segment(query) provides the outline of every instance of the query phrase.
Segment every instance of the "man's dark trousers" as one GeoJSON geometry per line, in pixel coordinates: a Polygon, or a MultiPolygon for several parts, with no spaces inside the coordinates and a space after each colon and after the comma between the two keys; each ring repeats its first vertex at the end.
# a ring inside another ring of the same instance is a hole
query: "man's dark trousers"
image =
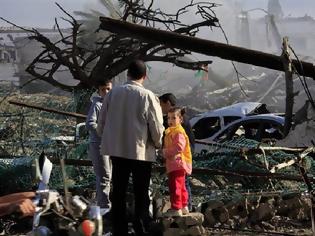
{"type": "Polygon", "coordinates": [[[145,229],[147,225],[149,217],[149,208],[150,200],[148,194],[148,190],[150,182],[151,173],[152,167],[152,162],[142,161],[135,160],[112,156],[112,204],[113,236],[124,236],[128,235],[128,224],[126,216],[126,197],[127,187],[129,183],[129,177],[131,173],[132,175],[133,187],[134,191],[135,205],[135,213],[133,225],[135,231],[137,236],[144,235],[145,229]]]}

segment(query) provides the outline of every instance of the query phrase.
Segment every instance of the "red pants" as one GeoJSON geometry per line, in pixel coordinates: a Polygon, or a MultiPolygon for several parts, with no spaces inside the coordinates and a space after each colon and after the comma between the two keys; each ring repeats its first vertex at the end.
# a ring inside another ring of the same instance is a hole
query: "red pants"
{"type": "Polygon", "coordinates": [[[171,208],[176,210],[181,209],[187,206],[188,202],[188,193],[185,186],[185,178],[186,174],[185,170],[176,170],[178,171],[173,171],[168,174],[169,184],[170,198],[171,204],[171,208]]]}

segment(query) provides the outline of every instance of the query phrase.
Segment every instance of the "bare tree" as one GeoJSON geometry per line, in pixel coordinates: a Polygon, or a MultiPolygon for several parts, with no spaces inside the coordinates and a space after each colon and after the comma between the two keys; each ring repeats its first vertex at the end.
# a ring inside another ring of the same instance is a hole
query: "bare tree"
{"type": "MultiPolygon", "coordinates": [[[[139,58],[145,61],[159,61],[171,63],[177,66],[188,69],[197,70],[201,69],[203,64],[210,64],[212,61],[196,61],[190,60],[187,56],[191,52],[180,49],[168,48],[164,45],[153,43],[148,43],[144,41],[116,34],[97,32],[88,31],[86,25],[93,16],[102,14],[99,12],[86,13],[85,21],[79,21],[71,15],[64,9],[60,5],[55,3],[66,16],[63,20],[68,22],[71,26],[71,30],[67,31],[61,29],[56,19],[55,26],[59,33],[60,39],[54,42],[48,37],[42,34],[37,29],[24,29],[30,34],[29,39],[34,40],[40,43],[43,49],[34,59],[25,70],[36,79],[44,81],[69,92],[74,89],[87,89],[92,87],[98,80],[111,79],[127,69],[129,62],[135,58],[139,58]],[[74,79],[80,82],[75,86],[70,86],[62,83],[55,78],[55,73],[65,69],[69,71],[74,79]],[[92,38],[94,39],[92,44],[90,43],[92,38]]],[[[213,10],[218,5],[208,2],[191,2],[174,13],[168,13],[164,12],[159,9],[153,9],[153,0],[148,3],[140,0],[120,0],[120,7],[115,7],[110,0],[102,0],[103,4],[114,18],[151,27],[160,28],[179,33],[184,35],[195,36],[201,27],[206,27],[210,28],[218,26],[218,20],[213,10]],[[194,10],[199,21],[190,25],[181,22],[187,13],[194,10]]],[[[82,15],[85,13],[80,12],[76,14],[82,15]]]]}

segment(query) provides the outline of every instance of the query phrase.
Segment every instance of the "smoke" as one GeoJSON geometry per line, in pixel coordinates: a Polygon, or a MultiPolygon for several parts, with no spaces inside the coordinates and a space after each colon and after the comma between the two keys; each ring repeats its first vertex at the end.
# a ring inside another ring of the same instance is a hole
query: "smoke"
{"type": "MultiPolygon", "coordinates": [[[[311,57],[315,51],[315,44],[313,47],[313,34],[315,37],[314,22],[308,18],[293,18],[289,19],[287,18],[290,13],[288,9],[292,12],[292,4],[289,9],[287,3],[292,0],[280,1],[282,10],[281,17],[275,20],[275,28],[265,22],[268,8],[268,0],[212,0],[208,2],[216,2],[219,6],[213,9],[220,22],[221,28],[203,28],[197,33],[196,37],[219,42],[240,46],[269,53],[280,55],[280,52],[277,47],[279,43],[273,33],[276,29],[280,35],[280,41],[282,36],[289,36],[289,41],[296,52],[304,61],[307,56],[311,57]]],[[[182,95],[189,92],[200,83],[200,79],[195,76],[196,72],[179,68],[167,63],[153,62],[149,63],[149,78],[146,82],[146,87],[159,94],[167,92],[172,92],[176,95],[182,95]]],[[[200,54],[193,53],[190,57],[193,60],[213,60],[213,64],[208,67],[213,71],[212,76],[216,74],[228,80],[237,83],[235,72],[232,77],[233,68],[231,62],[215,57],[211,57],[200,54]]],[[[176,13],[178,9],[190,3],[190,0],[156,0],[152,8],[159,8],[164,12],[171,14],[176,13]]],[[[246,76],[260,77],[263,73],[271,78],[276,77],[274,72],[264,68],[255,68],[249,65],[236,64],[238,71],[246,76]]],[[[200,21],[201,17],[195,14],[197,9],[190,10],[181,21],[186,24],[193,24],[200,21]]],[[[270,83],[263,83],[257,80],[255,87],[259,84],[259,91],[267,91],[270,83]]],[[[269,4],[269,11],[280,12],[273,8],[272,4],[269,4]]],[[[239,100],[252,99],[251,98],[238,97],[239,100]]],[[[284,91],[283,87],[279,86],[279,91],[284,91]]],[[[247,89],[248,84],[244,83],[244,89],[247,89]]],[[[209,92],[215,87],[209,87],[209,92]]],[[[234,90],[240,86],[235,85],[234,90]]],[[[229,105],[223,103],[219,106],[229,105]]],[[[304,17],[304,13],[299,15],[304,17]]],[[[198,100],[195,96],[193,99],[198,100]]],[[[206,100],[210,99],[208,96],[206,100]]]]}
{"type": "MultiPolygon", "coordinates": [[[[226,0],[224,1],[216,1],[220,6],[215,9],[215,13],[230,44],[248,48],[278,55],[281,53],[277,47],[278,44],[281,44],[273,34],[272,26],[268,25],[265,18],[267,14],[268,6],[268,1],[257,1],[253,0],[249,1],[236,1],[226,0]],[[245,28],[248,28],[249,40],[248,46],[244,41],[245,28]],[[246,12],[247,22],[241,19],[241,12],[246,12]]],[[[315,46],[313,43],[315,35],[314,20],[309,17],[304,17],[305,13],[300,14],[299,17],[289,17],[288,6],[287,1],[280,1],[282,9],[281,18],[275,21],[275,25],[280,35],[280,40],[285,36],[289,36],[289,41],[292,47],[302,60],[314,62],[313,56],[315,51],[315,46]]],[[[194,73],[190,71],[186,71],[164,64],[158,67],[166,73],[159,73],[159,70],[155,73],[164,79],[157,91],[163,88],[175,93],[185,90],[188,86],[193,87],[200,82],[194,77],[194,73]],[[164,82],[169,79],[169,83],[164,82]]],[[[214,72],[236,83],[236,78],[231,76],[232,68],[231,62],[214,57],[210,58],[206,56],[198,54],[193,54],[193,59],[206,60],[213,59],[213,64],[209,66],[214,72]]],[[[275,72],[268,69],[254,67],[250,65],[236,64],[238,71],[246,76],[255,76],[259,77],[263,72],[268,74],[268,76],[275,77],[275,72]]],[[[214,28],[212,29],[202,29],[197,36],[206,39],[226,43],[226,39],[221,29],[214,28]]],[[[159,1],[158,5],[161,9],[169,11],[177,9],[179,5],[184,5],[188,1],[175,0],[170,2],[159,1]]],[[[194,23],[196,17],[193,12],[191,12],[185,23],[194,23]]],[[[260,91],[267,91],[268,88],[261,84],[260,91]]],[[[311,86],[315,83],[309,79],[309,85],[311,86]]],[[[299,99],[304,102],[305,97],[299,99]]],[[[150,79],[155,80],[154,75],[150,79]]],[[[151,88],[154,89],[157,83],[151,88]]],[[[293,10],[291,2],[291,12],[293,10]]],[[[285,90],[281,86],[280,90],[285,90]]],[[[272,4],[268,7],[272,8],[272,4]]]]}

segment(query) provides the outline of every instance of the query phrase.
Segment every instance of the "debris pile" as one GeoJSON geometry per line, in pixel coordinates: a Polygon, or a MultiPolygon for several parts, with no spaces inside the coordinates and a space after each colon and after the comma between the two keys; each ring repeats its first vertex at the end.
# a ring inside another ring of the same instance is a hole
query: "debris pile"
{"type": "Polygon", "coordinates": [[[164,230],[163,236],[171,236],[175,235],[190,236],[199,236],[206,235],[206,230],[203,226],[204,218],[203,214],[199,213],[195,212],[197,213],[191,213],[187,215],[179,217],[165,217],[162,221],[163,226],[164,230]]]}
{"type": "MultiPolygon", "coordinates": [[[[311,175],[314,171],[314,160],[307,155],[298,160],[297,158],[302,150],[289,152],[243,138],[239,138],[209,147],[209,151],[194,156],[193,161],[194,171],[190,179],[192,190],[193,205],[195,211],[191,216],[175,219],[162,219],[166,235],[175,235],[174,232],[181,232],[185,235],[206,235],[212,227],[219,231],[225,229],[287,232],[288,229],[303,230],[306,235],[310,227],[310,204],[306,186],[295,163],[297,163],[311,175]],[[289,226],[284,224],[285,220],[289,221],[289,226]]],[[[11,176],[10,179],[17,180],[15,184],[2,182],[0,188],[3,193],[33,188],[31,173],[32,160],[43,151],[52,159],[58,160],[60,159],[80,161],[86,159],[86,139],[76,134],[76,119],[46,112],[40,112],[27,108],[21,108],[6,104],[7,111],[3,113],[2,130],[11,130],[5,127],[13,127],[15,132],[0,140],[0,171],[2,176],[11,176]],[[74,139],[65,139],[70,136],[74,139]]],[[[91,166],[81,166],[76,161],[74,166],[66,165],[68,187],[75,189],[94,189],[94,176],[91,166]]],[[[38,94],[30,96],[15,95],[14,99],[37,105],[44,106],[71,112],[75,111],[75,106],[70,98],[38,94]]],[[[159,194],[154,199],[164,199],[168,198],[165,173],[153,179],[154,192],[159,194]]],[[[62,173],[60,167],[55,165],[51,179],[51,188],[62,189],[62,173]]],[[[167,201],[158,200],[162,202],[156,210],[158,215],[167,210],[167,201]]]]}
{"type": "Polygon", "coordinates": [[[304,116],[296,119],[302,120],[302,118],[304,119],[304,122],[302,122],[298,124],[293,128],[285,139],[277,141],[276,145],[283,146],[295,147],[314,146],[315,144],[315,111],[310,104],[307,107],[305,114],[301,115],[304,116]]]}
{"type": "Polygon", "coordinates": [[[221,226],[225,228],[237,228],[239,229],[252,228],[264,230],[274,230],[278,231],[277,224],[273,224],[274,221],[278,219],[289,219],[292,221],[296,220],[300,222],[306,222],[310,220],[311,206],[309,198],[296,193],[292,194],[279,194],[265,193],[262,192],[260,195],[243,195],[242,197],[238,197],[227,199],[214,199],[204,203],[202,207],[205,218],[205,225],[207,226],[216,227],[221,226]]]}
{"type": "MultiPolygon", "coordinates": [[[[282,72],[278,72],[262,70],[257,68],[251,72],[252,76],[248,76],[245,80],[244,78],[238,83],[236,78],[229,78],[235,82],[233,84],[222,89],[213,90],[213,84],[208,80],[209,85],[205,84],[200,84],[195,87],[187,94],[179,98],[180,105],[187,106],[192,110],[190,115],[211,110],[233,104],[239,102],[249,101],[250,102],[259,102],[267,104],[271,112],[284,112],[285,106],[285,80],[282,72]]],[[[294,81],[294,89],[296,93],[294,108],[295,111],[302,107],[307,99],[304,89],[299,79],[295,78],[294,81]]],[[[311,94],[315,94],[315,81],[307,78],[308,87],[311,94]]]]}

